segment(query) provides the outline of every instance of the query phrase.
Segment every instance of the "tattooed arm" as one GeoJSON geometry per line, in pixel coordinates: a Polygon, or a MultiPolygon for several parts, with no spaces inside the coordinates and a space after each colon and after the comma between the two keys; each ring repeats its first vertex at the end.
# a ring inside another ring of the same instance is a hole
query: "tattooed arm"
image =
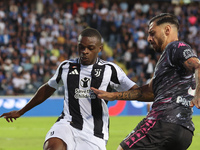
{"type": "Polygon", "coordinates": [[[154,100],[154,95],[152,89],[152,80],[149,84],[139,87],[135,87],[130,89],[130,90],[122,92],[108,92],[96,89],[92,87],[90,88],[93,90],[96,95],[97,93],[98,98],[104,99],[109,101],[118,100],[135,100],[149,102],[154,100]]]}
{"type": "Polygon", "coordinates": [[[200,108],[200,62],[198,58],[193,57],[184,62],[184,65],[187,70],[195,73],[196,89],[194,97],[192,101],[191,102],[191,107],[196,106],[199,110],[200,108]]]}

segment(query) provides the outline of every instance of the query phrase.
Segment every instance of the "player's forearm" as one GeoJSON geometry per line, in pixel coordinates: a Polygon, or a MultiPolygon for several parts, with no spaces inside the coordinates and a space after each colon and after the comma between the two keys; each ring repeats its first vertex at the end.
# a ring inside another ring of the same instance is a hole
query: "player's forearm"
{"type": "Polygon", "coordinates": [[[200,95],[200,62],[198,58],[190,58],[190,59],[186,61],[185,65],[187,68],[187,69],[191,68],[189,69],[195,73],[196,88],[196,90],[195,94],[198,98],[200,95]]]}
{"type": "Polygon", "coordinates": [[[147,87],[148,86],[142,86],[144,87],[139,87],[139,88],[123,92],[114,92],[113,95],[113,99],[120,100],[132,100],[143,101],[147,102],[150,101],[154,101],[154,94],[150,91],[149,90],[147,87]]]}
{"type": "Polygon", "coordinates": [[[34,107],[40,104],[46,100],[48,98],[54,93],[55,89],[54,89],[48,86],[50,85],[46,84],[43,84],[45,85],[42,85],[28,103],[20,110],[19,111],[20,114],[22,115],[34,107]]]}
{"type": "Polygon", "coordinates": [[[196,90],[195,95],[198,97],[200,97],[200,68],[196,68],[198,69],[195,69],[195,76],[196,86],[196,90]]]}

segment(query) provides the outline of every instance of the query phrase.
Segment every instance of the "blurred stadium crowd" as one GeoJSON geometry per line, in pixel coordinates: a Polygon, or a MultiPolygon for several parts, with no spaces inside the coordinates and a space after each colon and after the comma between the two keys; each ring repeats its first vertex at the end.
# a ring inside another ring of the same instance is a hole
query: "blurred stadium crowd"
{"type": "MultiPolygon", "coordinates": [[[[70,59],[78,56],[76,48],[77,38],[78,34],[85,28],[89,26],[98,29],[102,35],[108,51],[112,51],[112,55],[108,55],[106,51],[102,51],[99,55],[102,59],[119,63],[124,64],[127,71],[127,75],[139,85],[145,84],[152,75],[155,64],[159,57],[149,45],[146,39],[148,34],[147,29],[147,25],[150,18],[162,12],[168,12],[177,15],[180,21],[180,30],[179,35],[180,39],[189,43],[199,56],[200,48],[200,16],[199,2],[194,2],[187,4],[174,4],[169,1],[162,2],[158,1],[129,1],[89,0],[85,1],[69,0],[39,0],[35,1],[21,0],[4,0],[0,2],[0,91],[0,95],[23,95],[32,94],[55,73],[56,69],[60,62],[66,59],[70,59]]],[[[64,93],[61,87],[56,94],[61,95],[64,93]]]]}

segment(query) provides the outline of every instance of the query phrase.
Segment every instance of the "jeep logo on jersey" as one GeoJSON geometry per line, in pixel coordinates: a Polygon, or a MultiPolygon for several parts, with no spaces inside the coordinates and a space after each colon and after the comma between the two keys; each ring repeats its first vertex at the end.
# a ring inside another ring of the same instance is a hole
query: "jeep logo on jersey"
{"type": "Polygon", "coordinates": [[[85,88],[89,87],[90,83],[90,78],[84,77],[85,78],[81,79],[80,85],[85,88]]]}
{"type": "Polygon", "coordinates": [[[95,76],[98,77],[100,76],[102,69],[94,69],[95,73],[95,76]]]}

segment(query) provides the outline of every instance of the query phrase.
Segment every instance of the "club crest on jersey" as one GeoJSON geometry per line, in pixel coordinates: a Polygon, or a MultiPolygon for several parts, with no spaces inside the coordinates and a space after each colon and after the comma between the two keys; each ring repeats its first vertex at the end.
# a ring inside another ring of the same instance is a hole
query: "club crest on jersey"
{"type": "Polygon", "coordinates": [[[89,87],[91,79],[90,81],[90,78],[85,77],[80,80],[80,85],[84,88],[85,88],[89,87]]]}
{"type": "Polygon", "coordinates": [[[186,59],[187,59],[193,56],[193,54],[190,49],[185,49],[183,52],[183,54],[185,58],[186,59]]]}
{"type": "Polygon", "coordinates": [[[99,77],[101,73],[102,69],[94,69],[95,73],[94,75],[97,77],[99,77]]]}

